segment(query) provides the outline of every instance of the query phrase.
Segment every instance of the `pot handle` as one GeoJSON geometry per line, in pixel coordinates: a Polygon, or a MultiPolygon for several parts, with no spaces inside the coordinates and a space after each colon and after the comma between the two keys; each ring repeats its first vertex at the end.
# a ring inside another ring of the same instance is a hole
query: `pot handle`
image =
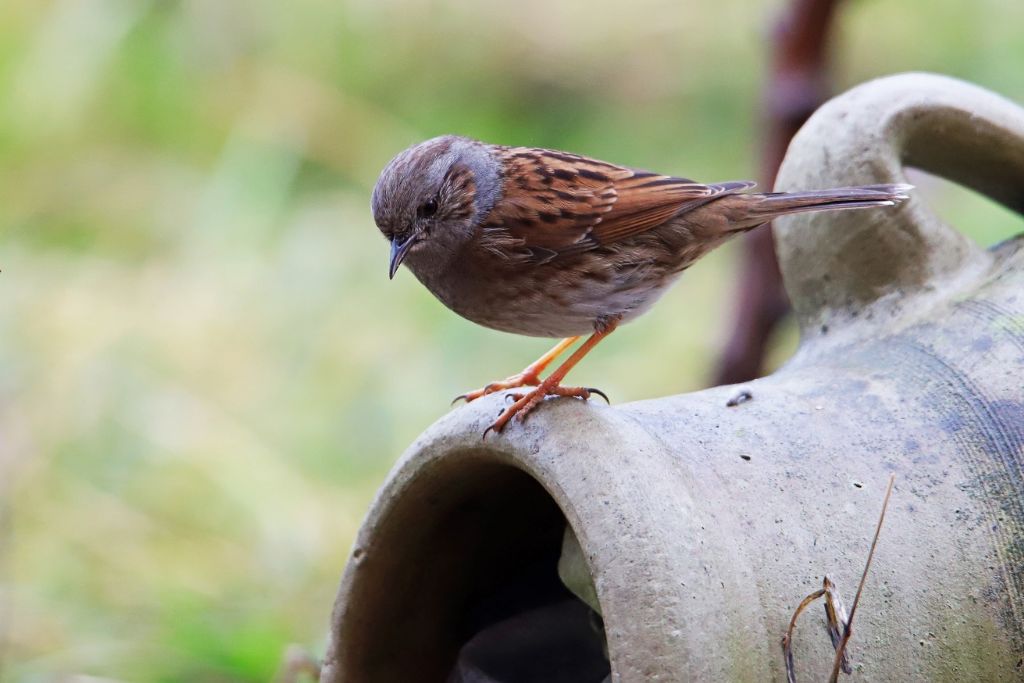
{"type": "MultiPolygon", "coordinates": [[[[873,80],[840,95],[820,108],[794,138],[778,175],[778,190],[800,190],[868,184],[906,182],[904,166],[913,166],[970,187],[1024,215],[1024,109],[994,93],[954,78],[924,73],[909,73],[873,80]]],[[[993,265],[993,253],[982,249],[931,212],[916,192],[896,209],[793,215],[776,221],[776,247],[785,283],[806,341],[846,327],[870,334],[897,318],[911,315],[970,280],[985,275],[993,265]]]]}

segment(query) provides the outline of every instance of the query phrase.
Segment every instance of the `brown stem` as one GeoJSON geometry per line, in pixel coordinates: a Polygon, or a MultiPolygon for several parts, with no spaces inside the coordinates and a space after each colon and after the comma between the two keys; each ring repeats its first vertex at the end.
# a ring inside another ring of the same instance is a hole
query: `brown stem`
{"type": "MultiPolygon", "coordinates": [[[[772,35],[771,69],[762,96],[764,139],[762,150],[761,177],[765,188],[771,188],[790,140],[810,115],[829,96],[827,48],[834,14],[840,0],[793,0],[775,23],[772,35]]],[[[716,385],[748,381],[761,375],[768,341],[778,324],[788,312],[789,307],[775,255],[770,226],[748,234],[743,241],[741,275],[734,308],[733,329],[717,367],[713,380],[716,385]]]]}
{"type": "Polygon", "coordinates": [[[873,558],[888,506],[895,479],[895,474],[891,474],[873,539],[858,588],[848,616],[841,640],[835,650],[835,657],[829,683],[836,683],[844,656],[846,647],[852,634],[852,624],[873,558]]]}

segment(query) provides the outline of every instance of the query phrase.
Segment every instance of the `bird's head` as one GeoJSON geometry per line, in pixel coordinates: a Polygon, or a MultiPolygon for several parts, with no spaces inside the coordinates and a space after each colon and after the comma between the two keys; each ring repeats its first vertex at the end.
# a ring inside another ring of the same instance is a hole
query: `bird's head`
{"type": "Polygon", "coordinates": [[[399,266],[405,261],[415,272],[428,268],[443,268],[472,235],[481,219],[490,211],[498,197],[500,186],[499,165],[487,145],[470,139],[449,135],[431,139],[408,148],[389,162],[382,172],[374,189],[371,202],[375,223],[390,243],[389,277],[393,277],[399,266]]]}

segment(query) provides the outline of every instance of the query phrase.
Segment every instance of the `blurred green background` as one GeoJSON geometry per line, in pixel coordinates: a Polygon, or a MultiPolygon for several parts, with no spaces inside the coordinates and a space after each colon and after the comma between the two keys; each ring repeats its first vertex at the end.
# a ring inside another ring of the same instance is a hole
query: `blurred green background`
{"type": "MultiPolygon", "coordinates": [[[[0,657],[0,679],[16,681],[73,680],[77,674],[136,681],[260,681],[272,678],[285,645],[295,641],[321,652],[335,588],[355,531],[374,491],[406,444],[447,409],[451,396],[522,368],[549,344],[477,328],[445,310],[405,271],[387,281],[386,246],[368,214],[369,192],[381,167],[397,150],[429,136],[452,131],[502,143],[551,146],[708,181],[756,176],[758,87],[764,71],[767,28],[780,0],[642,0],[617,4],[586,1],[268,0],[6,0],[0,7],[0,657]]],[[[837,89],[892,72],[924,69],[958,75],[1024,102],[1024,4],[1017,0],[850,0],[843,9],[833,51],[837,89]]],[[[574,373],[575,381],[604,388],[618,402],[699,389],[726,331],[737,251],[731,244],[695,267],[649,316],[619,332],[574,373]]],[[[1021,230],[1021,219],[948,184],[925,180],[922,189],[942,214],[986,245],[1021,230]]],[[[776,365],[792,350],[795,334],[789,329],[773,351],[776,365]]]]}

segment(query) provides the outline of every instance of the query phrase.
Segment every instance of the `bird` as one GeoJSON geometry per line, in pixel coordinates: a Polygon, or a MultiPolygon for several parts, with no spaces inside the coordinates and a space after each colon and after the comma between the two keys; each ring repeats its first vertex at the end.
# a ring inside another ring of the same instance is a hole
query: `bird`
{"type": "Polygon", "coordinates": [[[793,192],[752,192],[752,181],[734,181],[708,184],[624,166],[558,150],[490,144],[463,136],[443,135],[414,145],[397,154],[383,169],[372,192],[371,207],[375,224],[390,244],[388,278],[404,264],[433,295],[455,313],[482,326],[520,335],[561,339],[552,349],[520,372],[457,397],[468,402],[498,391],[517,390],[507,396],[513,401],[484,432],[501,432],[513,417],[522,420],[549,396],[587,399],[593,394],[608,398],[596,388],[563,386],[565,375],[603,339],[620,326],[644,314],[692,263],[729,239],[787,214],[894,206],[908,198],[909,184],[883,184],[793,192]],[[583,343],[544,379],[540,375],[584,336],[583,343]]]}

